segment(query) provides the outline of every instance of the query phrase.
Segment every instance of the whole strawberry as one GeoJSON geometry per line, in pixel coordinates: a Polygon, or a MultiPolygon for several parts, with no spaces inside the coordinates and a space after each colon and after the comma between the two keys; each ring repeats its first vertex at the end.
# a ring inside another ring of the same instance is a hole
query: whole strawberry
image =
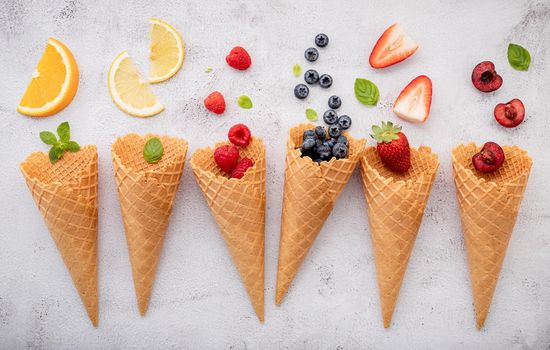
{"type": "Polygon", "coordinates": [[[254,165],[254,161],[249,158],[245,157],[239,161],[237,165],[231,174],[231,178],[235,178],[240,179],[244,176],[247,170],[254,165]]]}
{"type": "Polygon", "coordinates": [[[220,168],[222,170],[229,175],[231,175],[233,171],[236,167],[238,163],[239,155],[239,151],[237,147],[232,145],[224,145],[217,148],[214,152],[214,159],[216,163],[220,168]]]}
{"type": "Polygon", "coordinates": [[[411,166],[410,153],[410,149],[407,137],[401,131],[401,126],[395,125],[391,122],[382,122],[380,126],[374,124],[372,128],[373,134],[370,135],[377,141],[377,150],[383,164],[391,170],[400,173],[408,171],[411,166]]]}
{"type": "Polygon", "coordinates": [[[251,58],[248,52],[243,48],[238,46],[234,47],[226,57],[226,61],[228,65],[238,70],[245,70],[249,68],[251,64],[251,58]]]}
{"type": "Polygon", "coordinates": [[[204,104],[207,109],[214,113],[219,114],[223,114],[225,110],[226,107],[225,102],[223,95],[219,92],[218,91],[214,91],[204,100],[204,104]]]}

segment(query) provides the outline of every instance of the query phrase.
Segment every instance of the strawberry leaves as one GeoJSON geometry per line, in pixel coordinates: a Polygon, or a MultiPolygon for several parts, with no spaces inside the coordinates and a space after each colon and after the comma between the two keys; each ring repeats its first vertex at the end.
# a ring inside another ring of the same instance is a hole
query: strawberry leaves
{"type": "Polygon", "coordinates": [[[44,131],[40,132],[40,139],[46,144],[52,146],[50,149],[48,154],[50,162],[53,164],[57,162],[63,155],[67,151],[72,152],[76,152],[80,150],[80,147],[78,143],[70,140],[70,127],[68,122],[64,122],[59,125],[57,129],[57,133],[58,137],[52,132],[48,131],[44,131]]]}
{"type": "Polygon", "coordinates": [[[373,134],[369,135],[379,143],[390,143],[391,141],[399,139],[398,133],[401,132],[402,127],[398,125],[395,125],[391,122],[386,122],[382,121],[380,126],[374,124],[372,127],[373,134]]]}

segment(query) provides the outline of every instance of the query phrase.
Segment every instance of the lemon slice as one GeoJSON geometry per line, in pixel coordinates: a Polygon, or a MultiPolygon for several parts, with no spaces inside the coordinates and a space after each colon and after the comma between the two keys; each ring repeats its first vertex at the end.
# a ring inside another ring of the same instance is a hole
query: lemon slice
{"type": "Polygon", "coordinates": [[[181,37],[173,27],[162,21],[151,17],[150,21],[151,25],[150,42],[150,64],[149,79],[150,83],[158,83],[167,80],[176,74],[181,67],[184,59],[184,46],[181,37]]]}
{"type": "Polygon", "coordinates": [[[164,110],[164,106],[157,100],[151,89],[149,83],[143,80],[129,54],[125,50],[115,58],[109,70],[108,81],[109,90],[114,103],[123,111],[131,115],[141,117],[149,117],[157,114],[164,110]]]}
{"type": "Polygon", "coordinates": [[[70,50],[60,42],[53,38],[49,38],[44,52],[34,72],[31,80],[16,110],[23,114],[36,117],[43,117],[52,115],[64,109],[73,99],[77,91],[79,76],[77,64],[70,50]]]}

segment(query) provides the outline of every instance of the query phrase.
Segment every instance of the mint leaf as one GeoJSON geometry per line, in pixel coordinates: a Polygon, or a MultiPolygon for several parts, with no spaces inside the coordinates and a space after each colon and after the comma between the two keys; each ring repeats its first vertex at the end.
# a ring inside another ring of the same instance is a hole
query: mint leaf
{"type": "Polygon", "coordinates": [[[312,122],[317,121],[318,117],[318,115],[316,111],[310,108],[307,108],[305,112],[307,120],[312,121],[312,122]]]}
{"type": "Polygon", "coordinates": [[[508,60],[510,64],[514,69],[522,71],[527,71],[529,67],[531,61],[531,57],[529,53],[526,49],[519,45],[510,43],[508,47],[508,53],[507,51],[508,60]]]}
{"type": "Polygon", "coordinates": [[[209,67],[209,69],[208,67],[205,71],[205,73],[210,73],[214,70],[213,69],[209,67]]]}
{"type": "Polygon", "coordinates": [[[51,148],[48,155],[49,155],[49,159],[52,164],[54,164],[60,159],[64,152],[64,151],[61,147],[57,146],[55,146],[51,148]]]}
{"type": "Polygon", "coordinates": [[[251,100],[248,96],[244,95],[242,95],[238,97],[237,102],[240,107],[244,109],[249,109],[253,107],[253,105],[251,100]]]}
{"type": "Polygon", "coordinates": [[[300,65],[299,64],[295,64],[292,69],[292,71],[295,77],[296,77],[300,76],[302,69],[300,65]]]}
{"type": "Polygon", "coordinates": [[[144,147],[143,154],[146,161],[151,164],[159,162],[162,158],[164,151],[163,146],[159,138],[154,137],[148,140],[144,147]]]}
{"type": "Polygon", "coordinates": [[[40,132],[40,138],[44,143],[48,145],[52,145],[52,146],[57,144],[57,138],[54,133],[47,131],[42,131],[44,132],[40,132]]]}
{"type": "Polygon", "coordinates": [[[358,101],[365,105],[370,106],[375,106],[379,99],[379,91],[376,85],[372,82],[366,79],[358,78],[355,80],[354,89],[355,95],[358,101]]]}
{"type": "Polygon", "coordinates": [[[80,150],[80,147],[78,143],[74,141],[70,141],[65,144],[64,145],[64,149],[69,151],[72,152],[76,152],[80,150]]]}
{"type": "Polygon", "coordinates": [[[68,142],[70,139],[70,127],[68,122],[63,122],[58,126],[57,131],[58,134],[61,142],[64,143],[68,142]]]}

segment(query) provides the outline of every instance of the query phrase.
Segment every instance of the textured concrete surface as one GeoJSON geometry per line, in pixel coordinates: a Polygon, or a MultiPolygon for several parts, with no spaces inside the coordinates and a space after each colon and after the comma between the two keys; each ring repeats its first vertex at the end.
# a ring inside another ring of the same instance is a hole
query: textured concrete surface
{"type": "Polygon", "coordinates": [[[0,177],[0,348],[90,349],[100,348],[271,349],[550,349],[550,227],[548,174],[550,170],[548,114],[550,110],[550,3],[546,1],[381,1],[163,1],[24,1],[0,0],[1,79],[0,114],[2,139],[0,177]],[[304,111],[308,105],[322,113],[329,94],[339,94],[344,100],[342,109],[354,118],[353,135],[366,137],[373,122],[396,119],[389,108],[402,87],[419,74],[428,74],[435,84],[431,118],[424,126],[404,125],[412,145],[428,144],[441,156],[441,165],[405,279],[391,329],[382,328],[369,231],[358,173],[354,174],[313,247],[282,306],[273,305],[284,165],[284,145],[287,128],[305,120],[304,111]],[[115,189],[109,147],[117,136],[130,132],[157,132],[182,136],[190,141],[190,151],[223,138],[229,126],[242,121],[267,142],[268,190],[266,244],[266,323],[257,322],[236,271],[189,168],[185,172],[166,240],[147,316],[138,316],[130,268],[115,189]],[[460,142],[489,140],[517,144],[530,151],[535,164],[484,331],[476,331],[465,253],[450,168],[450,148],[460,142]],[[97,329],[92,328],[71,281],[19,171],[18,164],[32,151],[47,149],[37,137],[41,130],[52,130],[65,119],[72,124],[74,138],[82,144],[97,143],[100,158],[99,251],[100,323],[97,329]],[[180,31],[188,48],[183,70],[172,80],[153,88],[167,110],[152,119],[137,119],[124,114],[111,102],[106,83],[108,66],[118,53],[127,49],[145,74],[147,70],[148,17],[162,17],[180,31]],[[80,67],[80,89],[71,105],[53,118],[31,119],[14,111],[49,36],[58,38],[72,49],[80,67]],[[421,45],[414,57],[392,68],[376,72],[368,66],[368,55],[378,36],[391,22],[400,22],[421,45]],[[306,101],[296,101],[291,91],[300,80],[290,73],[294,63],[332,74],[335,82],[329,92],[314,88],[306,101]],[[528,109],[525,123],[515,130],[503,130],[491,117],[494,104],[519,96],[528,109]],[[494,61],[505,85],[496,93],[480,94],[470,83],[471,68],[485,58],[494,61]],[[369,78],[379,85],[381,97],[377,108],[366,108],[352,96],[355,77],[369,78]],[[507,64],[506,49],[510,41],[528,47],[533,59],[529,72],[517,72],[507,64]],[[253,67],[243,74],[227,67],[223,57],[237,43],[247,47],[253,58],[253,67]],[[228,100],[227,112],[221,118],[209,114],[202,105],[202,98],[215,89],[222,91],[228,100]],[[331,41],[316,64],[308,64],[302,56],[317,32],[327,32],[331,41]],[[234,102],[239,94],[248,94],[255,104],[252,110],[240,110],[234,102]]]}

